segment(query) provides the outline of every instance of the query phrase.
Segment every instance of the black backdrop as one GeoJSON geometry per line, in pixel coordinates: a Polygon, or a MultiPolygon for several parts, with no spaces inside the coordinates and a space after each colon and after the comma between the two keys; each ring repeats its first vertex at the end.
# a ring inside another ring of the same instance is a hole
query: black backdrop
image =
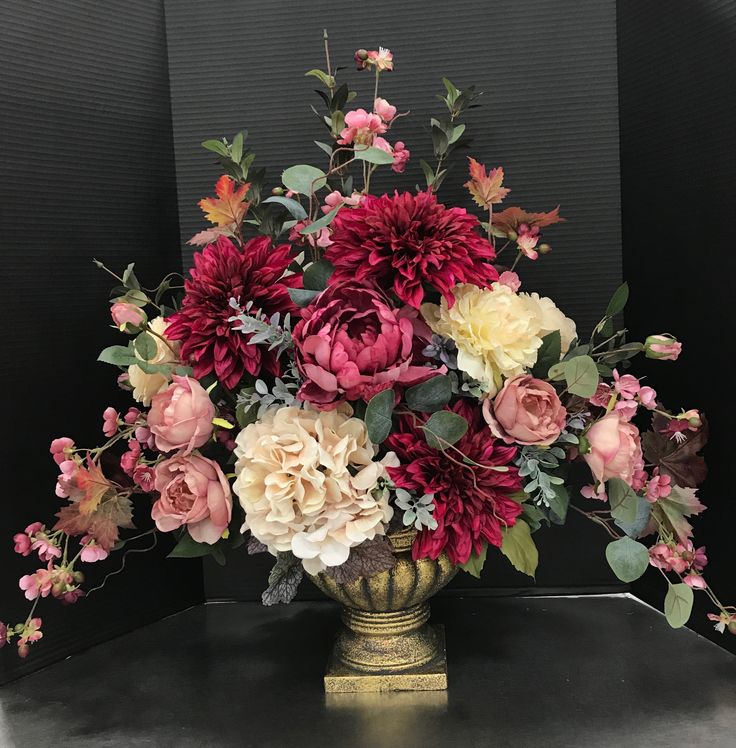
{"type": "MultiPolygon", "coordinates": [[[[29,564],[13,554],[8,535],[56,510],[48,440],[67,431],[87,442],[97,439],[101,410],[115,395],[108,368],[94,362],[98,350],[116,339],[105,327],[107,281],[87,260],[94,255],[117,267],[134,259],[151,281],[191,257],[183,242],[202,226],[196,200],[210,192],[218,172],[198,142],[249,127],[253,147],[275,183],[283,166],[321,158],[311,141],[324,135],[308,108],[312,87],[302,72],[321,63],[321,18],[334,18],[334,5],[322,2],[259,5],[225,0],[77,2],[55,7],[37,0],[21,4],[0,0],[1,89],[2,291],[3,465],[8,467],[0,545],[0,618],[14,620],[25,611],[16,583],[29,564]]],[[[386,45],[396,54],[396,71],[384,77],[383,95],[412,113],[399,130],[415,158],[397,187],[410,188],[418,179],[417,160],[428,153],[427,123],[443,73],[462,86],[474,83],[486,93],[467,123],[476,138],[472,153],[487,164],[504,164],[514,203],[539,211],[560,203],[568,222],[549,231],[554,253],[524,270],[526,284],[552,297],[587,330],[621,277],[618,98],[615,2],[519,2],[391,3],[379,0],[365,14],[346,13],[331,23],[333,57],[348,63],[355,47],[386,45]]],[[[712,370],[726,366],[713,347],[717,336],[698,327],[700,318],[733,320],[726,301],[734,255],[728,255],[728,188],[732,183],[733,110],[719,77],[733,75],[734,16],[730,3],[711,0],[697,5],[677,3],[663,26],[658,3],[648,12],[632,2],[619,3],[619,57],[626,273],[634,291],[628,324],[635,330],[670,329],[685,339],[688,352],[680,366],[652,370],[660,390],[710,409],[715,442],[708,455],[714,468],[705,497],[712,507],[696,527],[712,558],[716,581],[727,595],[733,582],[724,527],[735,511],[726,501],[727,414],[719,413],[714,386],[702,387],[702,361],[712,370]],[[721,301],[708,296],[715,256],[719,261],[721,301]],[[685,302],[676,313],[661,278],[666,278],[685,302]],[[686,265],[692,251],[699,259],[695,269],[686,265]]],[[[6,673],[17,674],[83,646],[202,599],[199,565],[130,558],[129,571],[77,608],[45,613],[49,637],[25,666],[17,667],[14,652],[1,653],[6,673]]],[[[603,560],[604,537],[575,516],[564,529],[541,530],[537,592],[607,590],[615,581],[603,560]]],[[[242,558],[224,570],[207,565],[205,587],[209,599],[256,599],[266,580],[264,560],[242,558]]],[[[465,577],[455,583],[483,594],[512,593],[529,583],[497,555],[491,556],[481,582],[465,577]]],[[[461,163],[443,187],[446,200],[465,204],[461,163]]],[[[350,68],[344,74],[367,94],[368,83],[350,68]]],[[[656,601],[662,593],[642,584],[640,594],[656,601]]]]}
{"type": "MultiPolygon", "coordinates": [[[[369,105],[373,90],[370,75],[355,72],[351,57],[356,48],[388,46],[395,54],[395,72],[382,76],[382,94],[402,111],[412,111],[395,129],[412,151],[412,160],[402,178],[386,177],[379,187],[406,189],[420,181],[419,157],[430,158],[428,120],[441,104],[435,100],[443,74],[461,86],[475,85],[484,92],[482,106],[468,115],[468,131],[476,140],[470,152],[486,164],[504,164],[511,202],[533,210],[551,209],[559,202],[568,221],[548,231],[555,251],[535,265],[527,263],[522,276],[530,287],[551,297],[586,330],[596,322],[621,276],[615,9],[614,0],[583,4],[572,0],[550,3],[541,1],[429,3],[419,0],[397,3],[379,0],[365,13],[344,13],[330,24],[333,64],[348,66],[342,74],[362,95],[353,105],[369,105]]],[[[243,5],[226,0],[165,2],[182,243],[203,225],[197,199],[211,192],[217,173],[210,156],[198,145],[205,138],[232,134],[247,126],[257,164],[268,165],[269,184],[278,184],[280,171],[295,163],[322,163],[324,155],[311,141],[324,138],[324,130],[308,105],[319,101],[304,71],[323,65],[322,24],[333,17],[334,4],[323,1],[243,5]]],[[[576,515],[564,529],[541,530],[537,535],[542,558],[536,582],[540,588],[607,588],[616,581],[603,557],[604,535],[576,515]]],[[[264,585],[267,559],[239,558],[224,569],[206,563],[206,594],[213,599],[257,599],[264,585]]],[[[481,582],[461,574],[452,586],[484,590],[529,587],[529,580],[512,569],[499,553],[491,553],[481,582]]],[[[439,194],[449,202],[471,206],[462,184],[467,179],[463,154],[439,194]]]]}

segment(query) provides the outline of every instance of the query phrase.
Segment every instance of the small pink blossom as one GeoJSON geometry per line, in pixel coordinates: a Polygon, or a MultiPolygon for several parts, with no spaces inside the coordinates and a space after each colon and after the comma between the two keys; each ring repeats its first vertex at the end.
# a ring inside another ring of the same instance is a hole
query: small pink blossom
{"type": "Polygon", "coordinates": [[[298,222],[290,229],[289,240],[295,243],[302,244],[308,244],[313,247],[319,247],[324,248],[328,247],[333,243],[331,239],[331,230],[327,227],[323,228],[316,232],[309,234],[302,234],[301,230],[310,224],[309,220],[305,219],[298,222]]]}
{"type": "Polygon", "coordinates": [[[80,557],[83,562],[92,563],[106,559],[109,554],[107,550],[101,546],[97,544],[95,540],[89,536],[84,536],[81,540],[83,547],[80,557]]]}
{"type": "Polygon", "coordinates": [[[607,384],[603,382],[600,382],[597,387],[596,391],[593,396],[589,400],[590,403],[598,407],[607,408],[611,397],[612,388],[607,384]]]}
{"type": "Polygon", "coordinates": [[[120,461],[121,468],[127,475],[132,476],[138,461],[141,455],[141,447],[138,441],[132,438],[128,443],[128,450],[121,456],[120,461]]]}
{"type": "Polygon", "coordinates": [[[61,557],[62,553],[61,548],[50,540],[45,533],[37,533],[32,537],[31,550],[37,552],[41,561],[48,562],[61,557]]]}
{"type": "Polygon", "coordinates": [[[608,498],[603,484],[599,484],[598,489],[593,485],[585,485],[579,490],[582,496],[588,499],[593,499],[602,501],[606,501],[608,498]]]}
{"type": "Polygon", "coordinates": [[[638,409],[638,404],[633,400],[619,400],[613,409],[626,421],[631,421],[636,414],[638,409]]]}
{"type": "Polygon", "coordinates": [[[109,438],[110,438],[116,434],[118,429],[118,423],[119,415],[115,409],[111,407],[107,407],[103,413],[103,434],[109,438]]]}
{"type": "Polygon", "coordinates": [[[327,195],[324,199],[324,204],[322,207],[322,212],[326,214],[330,212],[341,205],[352,207],[359,205],[363,196],[357,192],[353,192],[351,196],[343,196],[337,189],[327,195]]]}
{"type": "Polygon", "coordinates": [[[654,502],[661,498],[668,497],[672,490],[671,481],[671,477],[667,475],[660,475],[655,467],[654,474],[646,485],[646,499],[650,502],[654,502]]]}
{"type": "Polygon", "coordinates": [[[337,142],[341,145],[359,144],[366,145],[371,145],[375,136],[379,135],[386,132],[387,126],[377,114],[367,112],[365,109],[360,108],[349,112],[345,116],[345,127],[340,134],[340,138],[337,142]]]}
{"type": "Polygon", "coordinates": [[[79,463],[75,460],[67,460],[59,464],[61,473],[57,478],[57,482],[55,490],[56,495],[60,498],[68,498],[70,494],[76,487],[76,479],[79,468],[79,463]]]}
{"type": "Polygon", "coordinates": [[[638,466],[635,470],[632,478],[631,487],[637,492],[641,491],[644,487],[648,481],[649,477],[648,473],[644,470],[642,466],[638,466]]]}
{"type": "Polygon", "coordinates": [[[13,536],[14,548],[15,552],[23,556],[28,556],[31,552],[31,540],[27,534],[23,533],[18,533],[13,536]]]}
{"type": "Polygon", "coordinates": [[[688,541],[685,547],[678,545],[678,547],[683,557],[692,568],[698,571],[703,571],[708,562],[705,545],[695,549],[692,541],[688,541]]]}
{"type": "Polygon", "coordinates": [[[130,384],[129,376],[127,372],[122,372],[124,373],[119,374],[116,381],[120,389],[124,391],[132,391],[133,388],[130,384]]]}
{"type": "Polygon", "coordinates": [[[626,374],[621,376],[616,369],[613,371],[614,383],[614,389],[623,399],[628,400],[634,399],[640,389],[640,384],[638,379],[632,375],[626,374]]]}
{"type": "Polygon", "coordinates": [[[518,236],[516,241],[520,251],[529,259],[536,260],[539,254],[536,249],[539,239],[539,226],[530,226],[527,224],[523,223],[519,225],[517,232],[518,236]]]}
{"type": "Polygon", "coordinates": [[[42,622],[42,618],[36,617],[29,620],[24,626],[21,632],[17,643],[19,656],[25,658],[29,652],[29,645],[41,639],[43,635],[41,630],[42,622]]]}
{"type": "Polygon", "coordinates": [[[154,489],[155,477],[155,472],[153,467],[144,465],[138,465],[133,472],[133,480],[143,491],[150,492],[154,489]]]}
{"type": "Polygon", "coordinates": [[[123,418],[124,422],[128,425],[133,425],[138,419],[141,415],[141,411],[135,407],[130,407],[123,418]]]}
{"type": "Polygon", "coordinates": [[[387,49],[380,46],[378,51],[367,51],[367,62],[375,66],[378,71],[393,71],[393,54],[387,49]]]}
{"type": "Polygon", "coordinates": [[[74,448],[74,441],[68,437],[63,437],[52,440],[50,447],[50,452],[52,455],[54,460],[58,465],[68,459],[69,452],[74,448]]]}
{"type": "Polygon", "coordinates": [[[155,447],[155,442],[153,434],[147,426],[140,426],[135,429],[134,434],[135,438],[141,445],[151,449],[155,447]]]}
{"type": "Polygon", "coordinates": [[[403,173],[410,158],[411,154],[410,150],[406,148],[403,141],[397,141],[394,146],[393,152],[394,158],[394,162],[391,168],[396,173],[403,173]]]}
{"type": "Polygon", "coordinates": [[[656,406],[657,393],[654,389],[648,386],[642,386],[637,394],[638,402],[644,407],[650,410],[654,409],[656,406]]]}
{"type": "Polygon", "coordinates": [[[522,284],[518,275],[512,271],[505,271],[500,274],[498,282],[502,285],[509,287],[513,292],[517,292],[522,284]]]}
{"type": "Polygon", "coordinates": [[[722,634],[727,628],[732,634],[736,634],[736,614],[729,614],[725,612],[721,612],[720,614],[714,614],[710,613],[706,615],[708,619],[715,622],[715,630],[722,634]]]}
{"type": "Polygon", "coordinates": [[[390,122],[395,116],[397,111],[396,107],[391,105],[387,100],[379,97],[374,100],[374,112],[379,115],[384,122],[390,122]]]}
{"type": "Polygon", "coordinates": [[[683,582],[689,586],[694,589],[707,589],[707,584],[703,577],[698,574],[690,573],[683,577],[683,582]]]}
{"type": "Polygon", "coordinates": [[[52,586],[52,572],[50,563],[49,568],[43,569],[39,569],[31,575],[25,575],[19,579],[19,588],[24,591],[25,598],[31,601],[39,597],[47,597],[51,590],[52,586]]]}

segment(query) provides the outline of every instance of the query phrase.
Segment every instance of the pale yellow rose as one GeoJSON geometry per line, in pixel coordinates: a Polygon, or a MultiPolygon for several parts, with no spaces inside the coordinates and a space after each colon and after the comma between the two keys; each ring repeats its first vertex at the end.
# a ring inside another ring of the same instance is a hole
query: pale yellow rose
{"type": "Polygon", "coordinates": [[[509,287],[496,282],[486,290],[470,284],[460,284],[452,290],[457,302],[449,309],[446,300],[442,299],[440,305],[424,304],[421,308],[422,315],[435,333],[452,339],[456,343],[458,368],[480,383],[489,394],[495,395],[502,386],[504,379],[521,375],[534,366],[543,337],[554,329],[560,329],[564,352],[568,349],[575,332],[574,322],[563,315],[550,299],[533,294],[518,294],[509,287]]]}
{"type": "MultiPolygon", "coordinates": [[[[133,398],[146,406],[150,406],[153,396],[166,389],[171,381],[171,371],[165,374],[161,372],[151,373],[146,373],[138,365],[133,365],[128,368],[129,383],[133,389],[133,398]]],[[[154,335],[156,343],[156,353],[148,362],[154,364],[169,364],[176,365],[179,361],[179,341],[165,341],[154,335]]],[[[149,323],[150,329],[159,336],[165,338],[165,333],[167,326],[166,320],[162,317],[157,317],[149,323]]]]}
{"type": "Polygon", "coordinates": [[[375,497],[373,491],[380,477],[387,477],[385,467],[399,464],[394,454],[390,453],[380,461],[375,460],[376,447],[370,442],[364,421],[352,417],[349,407],[328,411],[290,406],[270,408],[260,420],[246,427],[236,438],[235,491],[245,512],[244,530],[248,530],[273,553],[291,551],[301,560],[308,573],[315,574],[330,566],[338,566],[346,561],[351,548],[378,535],[382,535],[393,514],[386,491],[375,497]]]}

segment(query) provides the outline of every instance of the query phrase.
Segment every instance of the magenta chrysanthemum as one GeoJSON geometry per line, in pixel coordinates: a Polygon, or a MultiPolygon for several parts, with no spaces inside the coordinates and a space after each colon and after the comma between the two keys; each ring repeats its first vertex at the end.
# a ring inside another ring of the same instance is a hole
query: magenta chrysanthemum
{"type": "Polygon", "coordinates": [[[445,208],[431,192],[405,193],[378,197],[366,195],[358,207],[340,212],[333,224],[332,244],[324,255],[336,268],[329,282],[372,279],[384,288],[391,288],[402,301],[418,309],[424,297],[424,283],[432,286],[446,298],[449,305],[455,303],[451,290],[457,283],[469,283],[486,288],[499,276],[490,262],[496,257],[492,245],[477,233],[478,219],[461,208],[445,208]]]}
{"type": "Polygon", "coordinates": [[[245,373],[256,375],[263,369],[279,375],[280,365],[275,354],[265,346],[249,344],[250,335],[235,330],[228,320],[234,313],[229,303],[231,298],[253,302],[252,309],[270,315],[276,312],[296,314],[298,310],[289,297],[288,287],[301,286],[301,274],[282,277],[292,259],[291,247],[287,243],[273,248],[269,237],[261,237],[250,240],[241,249],[226,237],[219,237],[217,241],[194,255],[194,268],[190,271],[191,279],[185,282],[185,296],[180,310],[169,318],[166,334],[169,339],[182,341],[181,350],[182,359],[193,364],[195,378],[200,378],[212,372],[226,388],[233,390],[245,373]]]}

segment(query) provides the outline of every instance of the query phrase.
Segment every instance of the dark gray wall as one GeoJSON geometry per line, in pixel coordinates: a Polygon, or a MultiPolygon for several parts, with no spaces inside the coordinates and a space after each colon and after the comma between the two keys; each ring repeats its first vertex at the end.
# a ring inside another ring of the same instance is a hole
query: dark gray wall
{"type": "MultiPolygon", "coordinates": [[[[110,279],[92,265],[93,255],[118,269],[135,259],[142,278],[152,282],[180,264],[175,182],[162,3],[151,0],[83,1],[56,3],[28,0],[22,3],[0,1],[0,240],[3,249],[0,276],[0,384],[3,424],[0,434],[4,483],[0,521],[0,621],[24,620],[28,607],[16,583],[40,564],[14,554],[11,536],[35,520],[51,520],[62,503],[54,496],[55,466],[47,451],[52,437],[70,434],[81,444],[99,444],[102,409],[109,404],[129,404],[129,399],[116,391],[114,368],[95,362],[100,349],[120,340],[108,327],[110,279]]],[[[68,609],[51,599],[42,601],[38,613],[44,620],[45,637],[25,662],[18,659],[14,644],[0,651],[1,680],[37,668],[79,649],[192,604],[202,597],[200,564],[163,562],[161,552],[147,556],[130,556],[125,574],[112,578],[104,590],[68,609]]]]}
{"type": "MultiPolygon", "coordinates": [[[[504,164],[511,203],[533,210],[551,209],[559,202],[568,221],[548,231],[555,252],[536,264],[526,263],[522,275],[528,286],[550,296],[586,330],[595,323],[621,276],[615,9],[613,0],[584,4],[575,0],[430,3],[420,0],[397,3],[381,0],[360,13],[356,7],[335,17],[333,2],[259,4],[217,0],[206,3],[178,0],[166,3],[169,62],[182,243],[203,226],[197,200],[210,193],[219,171],[198,144],[207,137],[230,136],[247,126],[258,164],[268,166],[269,186],[277,185],[282,169],[296,163],[321,164],[324,155],[311,141],[325,138],[321,124],[308,108],[318,100],[305,70],[323,65],[322,26],[329,19],[334,63],[349,66],[343,75],[362,95],[353,106],[371,105],[372,76],[354,71],[351,59],[356,48],[386,46],[394,51],[396,70],[382,77],[382,94],[401,109],[413,113],[398,123],[396,132],[412,151],[413,159],[403,177],[385,177],[380,189],[410,189],[420,180],[419,157],[429,157],[428,118],[442,105],[434,99],[444,75],[463,87],[474,83],[483,91],[482,106],[469,114],[468,129],[475,138],[471,153],[489,165],[504,164]]],[[[603,589],[615,582],[603,558],[604,537],[588,522],[572,516],[567,527],[540,531],[537,537],[543,556],[536,583],[544,589],[576,587],[603,589]]],[[[265,583],[267,560],[243,557],[224,568],[205,565],[208,597],[251,599],[258,596],[265,583]]],[[[503,590],[528,585],[528,579],[514,572],[500,554],[492,553],[480,584],[461,574],[455,586],[503,590]]],[[[463,154],[440,192],[447,201],[471,207],[462,185],[467,178],[463,154]]]]}
{"type": "MultiPolygon", "coordinates": [[[[709,562],[705,577],[725,604],[734,604],[736,596],[732,538],[736,520],[736,504],[733,499],[733,417],[730,378],[733,369],[734,283],[736,259],[734,252],[734,185],[736,181],[736,4],[729,0],[674,1],[662,13],[662,4],[620,0],[618,12],[622,183],[625,275],[632,289],[625,322],[636,336],[668,330],[684,341],[684,354],[675,366],[654,362],[646,369],[653,385],[672,408],[702,408],[709,418],[711,437],[705,453],[711,472],[700,494],[709,509],[693,522],[697,544],[706,545],[709,562]]],[[[704,614],[714,609],[702,593],[696,595],[696,608],[689,625],[736,653],[736,637],[716,634],[704,614]]],[[[637,594],[660,608],[666,589],[661,577],[650,573],[634,588],[637,594]]]]}

